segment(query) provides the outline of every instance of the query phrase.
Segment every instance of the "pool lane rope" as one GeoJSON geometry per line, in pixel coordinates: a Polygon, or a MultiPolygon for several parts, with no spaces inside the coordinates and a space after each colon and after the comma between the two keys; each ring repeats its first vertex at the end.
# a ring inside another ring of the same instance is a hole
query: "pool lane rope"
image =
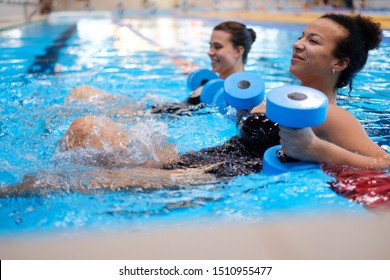
{"type": "Polygon", "coordinates": [[[66,29],[53,43],[53,44],[45,49],[45,53],[42,55],[37,55],[33,63],[27,71],[30,74],[39,74],[52,75],[56,74],[55,67],[57,63],[59,58],[59,54],[62,49],[67,46],[67,42],[71,36],[75,33],[77,29],[77,25],[73,24],[66,29]]]}
{"type": "Polygon", "coordinates": [[[175,66],[183,72],[183,74],[188,75],[192,70],[200,68],[191,61],[187,59],[173,55],[169,53],[161,47],[158,43],[142,34],[140,31],[135,28],[130,24],[126,23],[118,19],[114,19],[114,23],[122,27],[125,27],[144,40],[157,48],[159,53],[164,56],[170,58],[175,66]]]}

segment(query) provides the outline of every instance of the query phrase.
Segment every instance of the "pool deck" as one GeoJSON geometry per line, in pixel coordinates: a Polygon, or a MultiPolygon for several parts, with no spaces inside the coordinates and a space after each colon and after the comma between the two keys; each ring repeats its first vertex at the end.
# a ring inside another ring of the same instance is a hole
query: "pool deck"
{"type": "MultiPolygon", "coordinates": [[[[0,235],[0,259],[5,260],[54,259],[59,260],[78,259],[99,260],[103,259],[124,260],[167,260],[171,259],[184,260],[249,260],[253,259],[286,260],[292,259],[305,260],[309,259],[328,260],[390,260],[390,243],[387,236],[390,231],[390,213],[380,213],[370,217],[357,215],[321,216],[314,218],[294,218],[250,224],[214,224],[209,226],[189,224],[179,229],[166,227],[155,230],[132,231],[131,229],[107,233],[71,231],[47,234],[37,233],[9,235],[0,235]]],[[[248,12],[239,11],[237,12],[183,13],[184,16],[259,21],[306,23],[318,17],[322,13],[309,11],[284,13],[248,12]]],[[[385,29],[390,29],[390,13],[373,15],[385,29]]],[[[0,29],[16,26],[24,23],[23,19],[0,21],[0,29]]],[[[43,20],[45,16],[32,18],[32,21],[43,20]]]]}
{"type": "Polygon", "coordinates": [[[289,260],[390,260],[390,243],[387,236],[390,231],[390,221],[389,216],[378,215],[373,217],[350,215],[310,218],[293,218],[254,224],[212,224],[208,226],[192,224],[173,229],[169,227],[145,230],[122,230],[110,233],[83,232],[70,231],[56,234],[37,234],[9,236],[0,236],[0,259],[5,260],[134,260],[289,260]]]}
{"type": "Polygon", "coordinates": [[[19,26],[30,22],[34,22],[43,20],[47,19],[47,15],[36,15],[35,17],[34,15],[30,21],[25,21],[25,19],[23,18],[16,17],[12,18],[8,18],[4,19],[0,18],[0,32],[2,29],[6,29],[19,26]]]}

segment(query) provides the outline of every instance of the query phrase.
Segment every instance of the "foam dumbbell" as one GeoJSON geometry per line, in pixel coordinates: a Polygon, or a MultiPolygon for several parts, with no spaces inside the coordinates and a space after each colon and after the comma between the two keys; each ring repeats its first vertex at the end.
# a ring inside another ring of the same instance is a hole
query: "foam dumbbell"
{"type": "Polygon", "coordinates": [[[219,79],[214,79],[207,82],[204,86],[201,93],[200,98],[201,102],[207,104],[217,106],[223,108],[221,107],[226,107],[225,97],[224,86],[225,81],[222,79],[217,78],[219,79]]]}
{"type": "Polygon", "coordinates": [[[223,111],[228,105],[240,110],[247,110],[256,106],[262,102],[264,98],[265,86],[263,79],[258,75],[251,72],[238,72],[229,76],[226,80],[216,79],[207,82],[203,89],[200,97],[202,103],[214,105],[220,107],[223,111]]]}
{"type": "MultiPolygon", "coordinates": [[[[325,94],[315,89],[301,86],[283,86],[271,90],[267,95],[266,115],[269,119],[286,127],[299,128],[313,127],[321,124],[325,121],[327,113],[328,104],[328,100],[325,94]]],[[[267,174],[277,174],[292,171],[311,169],[320,167],[317,163],[300,161],[289,158],[283,155],[282,146],[278,145],[270,148],[265,152],[263,159],[263,172],[267,174]]]]}
{"type": "Polygon", "coordinates": [[[244,110],[252,109],[263,101],[265,94],[265,84],[262,78],[258,75],[252,72],[238,72],[231,75],[226,79],[224,85],[225,99],[225,103],[237,109],[244,110]]]}
{"type": "Polygon", "coordinates": [[[208,82],[214,79],[218,79],[218,75],[210,70],[206,69],[199,69],[190,73],[187,79],[187,88],[192,91],[196,89],[201,86],[203,86],[208,82]]]}

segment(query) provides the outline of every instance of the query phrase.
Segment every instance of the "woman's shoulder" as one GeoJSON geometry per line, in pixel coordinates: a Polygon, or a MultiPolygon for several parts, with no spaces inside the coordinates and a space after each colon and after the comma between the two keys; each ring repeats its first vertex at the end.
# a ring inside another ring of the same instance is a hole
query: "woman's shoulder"
{"type": "Polygon", "coordinates": [[[324,123],[316,128],[315,131],[318,136],[328,139],[334,136],[335,133],[347,132],[351,133],[355,130],[359,130],[361,133],[362,127],[358,119],[352,114],[346,110],[338,106],[333,104],[329,104],[326,119],[324,123]]]}
{"type": "Polygon", "coordinates": [[[327,115],[326,120],[323,124],[313,129],[316,135],[321,138],[350,150],[357,150],[357,142],[366,141],[370,141],[363,127],[360,122],[353,114],[342,108],[331,103],[328,107],[328,111],[327,115]]]}
{"type": "Polygon", "coordinates": [[[328,125],[343,126],[353,124],[360,124],[359,120],[350,112],[343,108],[337,105],[331,104],[329,104],[325,123],[330,124],[328,125]]]}

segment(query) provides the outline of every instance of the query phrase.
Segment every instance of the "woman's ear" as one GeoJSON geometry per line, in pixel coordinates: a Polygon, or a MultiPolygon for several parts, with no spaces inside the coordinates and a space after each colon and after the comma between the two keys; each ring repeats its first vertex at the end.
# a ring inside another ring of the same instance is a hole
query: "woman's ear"
{"type": "Polygon", "coordinates": [[[340,59],[336,59],[338,60],[333,64],[332,70],[333,69],[338,72],[340,72],[347,68],[350,62],[350,59],[348,58],[344,58],[340,59]]]}
{"type": "Polygon", "coordinates": [[[243,46],[238,46],[236,49],[238,55],[241,56],[243,55],[245,50],[243,46]]]}

